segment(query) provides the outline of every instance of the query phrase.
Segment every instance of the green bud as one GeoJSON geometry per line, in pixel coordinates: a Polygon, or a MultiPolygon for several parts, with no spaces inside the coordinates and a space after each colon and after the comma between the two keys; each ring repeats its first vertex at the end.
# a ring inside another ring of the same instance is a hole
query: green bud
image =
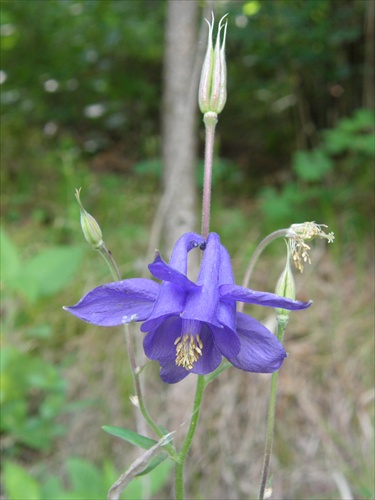
{"type": "Polygon", "coordinates": [[[75,191],[75,196],[78,202],[80,210],[80,221],[82,230],[85,238],[88,243],[95,249],[100,249],[103,245],[102,233],[99,225],[95,219],[85,210],[81,202],[80,197],[80,193],[81,189],[75,191]]]}
{"type": "Polygon", "coordinates": [[[214,49],[212,40],[214,23],[214,17],[212,13],[212,23],[207,21],[209,28],[207,49],[202,69],[199,90],[199,105],[202,113],[212,112],[218,114],[223,110],[226,101],[227,95],[226,85],[227,75],[225,55],[225,43],[227,26],[227,22],[223,23],[226,15],[220,19],[215,46],[214,49]],[[223,38],[221,44],[221,30],[224,29],[223,38]]]}
{"type": "MultiPolygon", "coordinates": [[[[287,251],[287,257],[285,267],[278,281],[275,289],[275,293],[280,296],[290,299],[295,300],[296,294],[295,283],[292,271],[290,265],[290,250],[289,246],[286,241],[287,251]]],[[[288,320],[290,312],[291,311],[279,308],[276,308],[276,311],[279,323],[282,322],[286,324],[288,320]]]]}

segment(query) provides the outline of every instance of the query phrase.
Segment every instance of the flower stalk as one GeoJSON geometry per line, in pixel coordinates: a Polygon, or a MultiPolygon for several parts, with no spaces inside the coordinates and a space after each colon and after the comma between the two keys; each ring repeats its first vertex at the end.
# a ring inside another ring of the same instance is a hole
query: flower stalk
{"type": "MultiPolygon", "coordinates": [[[[275,371],[272,375],[268,408],[266,436],[264,459],[260,485],[259,500],[264,500],[269,472],[273,443],[275,424],[275,419],[277,392],[277,384],[279,371],[275,371]]],[[[290,267],[290,248],[287,243],[287,255],[285,267],[277,283],[275,292],[282,296],[294,300],[295,298],[295,282],[290,267]]],[[[276,308],[278,329],[277,332],[277,339],[282,344],[284,333],[289,317],[289,311],[281,308],[276,308]]]]}
{"type": "MultiPolygon", "coordinates": [[[[302,261],[311,263],[307,251],[311,248],[303,241],[317,236],[326,238],[329,242],[333,242],[333,233],[327,235],[322,231],[321,226],[314,223],[305,223],[303,224],[296,224],[287,230],[281,230],[289,240],[285,240],[287,248],[287,255],[285,267],[276,285],[276,293],[281,296],[295,301],[296,294],[294,278],[290,266],[291,256],[298,270],[303,271],[302,261]]],[[[272,375],[268,409],[265,452],[258,499],[264,500],[269,472],[272,451],[275,426],[275,419],[277,392],[277,384],[279,371],[275,371],[272,375]]],[[[290,311],[282,308],[276,308],[278,329],[277,332],[277,339],[282,344],[284,334],[289,318],[290,311]]],[[[278,237],[279,230],[271,235],[266,244],[278,237]]],[[[260,252],[265,248],[262,245],[260,252]]]]}
{"type": "MultiPolygon", "coordinates": [[[[278,377],[279,371],[272,373],[268,410],[267,421],[266,440],[264,458],[258,500],[264,500],[265,493],[269,472],[271,456],[272,452],[275,423],[276,402],[278,377]]],[[[278,340],[282,343],[284,332],[286,325],[279,321],[277,336],[278,340]]]]}
{"type": "Polygon", "coordinates": [[[184,467],[186,459],[194,437],[198,422],[204,390],[207,384],[205,381],[204,377],[199,375],[197,379],[197,383],[192,415],[188,431],[186,435],[179,454],[179,458],[175,465],[175,494],[177,500],[183,500],[184,496],[184,467]]]}
{"type": "Polygon", "coordinates": [[[210,219],[211,199],[212,175],[215,131],[217,120],[217,115],[214,113],[206,113],[204,117],[205,129],[205,147],[204,180],[203,192],[202,213],[202,235],[204,239],[207,239],[209,232],[210,219]]]}

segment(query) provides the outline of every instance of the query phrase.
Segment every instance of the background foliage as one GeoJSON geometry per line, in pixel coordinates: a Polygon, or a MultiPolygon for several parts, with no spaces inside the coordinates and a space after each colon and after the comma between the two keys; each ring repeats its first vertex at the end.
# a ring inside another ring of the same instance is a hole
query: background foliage
{"type": "MultiPolygon", "coordinates": [[[[148,234],[161,188],[161,150],[160,111],[166,1],[126,1],[17,0],[1,2],[1,52],[2,284],[2,454],[6,460],[2,484],[9,499],[26,498],[18,489],[22,483],[34,498],[76,498],[95,483],[102,499],[111,481],[130,463],[130,452],[99,430],[101,425],[134,422],[129,397],[131,383],[119,336],[113,331],[110,343],[101,330],[75,322],[61,312],[61,305],[73,303],[84,291],[110,279],[104,266],[82,241],[73,189],[81,186],[84,205],[100,221],[108,248],[113,249],[123,275],[129,277],[144,273],[148,234]]],[[[360,0],[269,0],[217,2],[217,15],[229,11],[228,62],[228,101],[219,123],[212,224],[231,253],[239,281],[253,246],[269,231],[308,219],[328,223],[338,238],[328,263],[311,276],[315,287],[301,280],[302,291],[324,306],[322,314],[291,327],[289,348],[296,360],[282,380],[280,436],[276,436],[275,455],[280,474],[274,486],[286,498],[304,498],[343,494],[341,489],[347,481],[356,498],[373,498],[372,462],[373,394],[371,281],[374,190],[374,124],[370,44],[371,2],[360,0]],[[303,437],[310,431],[314,437],[308,444],[303,437]],[[298,429],[301,437],[295,438],[290,429],[298,429]],[[306,381],[304,387],[297,387],[297,379],[306,381]]],[[[226,380],[207,401],[204,439],[229,429],[224,403],[238,409],[232,437],[235,448],[224,439],[193,450],[191,494],[218,497],[213,484],[230,499],[252,494],[257,478],[256,463],[244,472],[242,464],[261,456],[262,445],[247,435],[247,419],[263,435],[261,418],[242,401],[265,399],[263,380],[254,378],[250,392],[243,395],[242,375],[226,380]],[[225,449],[231,456],[230,464],[217,458],[225,449]],[[234,477],[251,478],[234,482],[234,477]]],[[[167,481],[167,469],[147,485],[135,486],[128,498],[141,498],[144,491],[157,492],[167,481]]],[[[277,277],[267,261],[256,277],[258,287],[271,287],[277,277]]],[[[149,388],[160,393],[160,411],[163,416],[163,404],[180,397],[153,382],[149,388]]],[[[175,410],[164,417],[172,426],[181,424],[181,415],[175,410]]],[[[197,167],[197,186],[201,184],[201,163],[197,167]]],[[[163,495],[171,496],[168,482],[163,495]]]]}

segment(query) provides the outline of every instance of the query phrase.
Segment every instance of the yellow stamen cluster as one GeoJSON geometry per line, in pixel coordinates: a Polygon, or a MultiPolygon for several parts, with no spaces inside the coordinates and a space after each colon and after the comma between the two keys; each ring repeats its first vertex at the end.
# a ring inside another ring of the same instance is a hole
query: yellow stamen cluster
{"type": "Polygon", "coordinates": [[[194,336],[190,334],[184,334],[183,336],[176,339],[174,343],[176,346],[176,366],[183,366],[187,370],[191,370],[196,362],[202,354],[203,344],[198,334],[194,336]]]}
{"type": "Polygon", "coordinates": [[[307,263],[311,264],[311,260],[309,255],[310,247],[304,240],[310,240],[316,237],[328,239],[328,243],[332,243],[334,240],[334,233],[332,232],[326,234],[322,228],[326,228],[328,226],[321,224],[317,224],[314,222],[307,222],[300,224],[294,224],[290,227],[287,235],[291,251],[293,261],[297,269],[302,273],[304,269],[304,263],[307,263]]]}

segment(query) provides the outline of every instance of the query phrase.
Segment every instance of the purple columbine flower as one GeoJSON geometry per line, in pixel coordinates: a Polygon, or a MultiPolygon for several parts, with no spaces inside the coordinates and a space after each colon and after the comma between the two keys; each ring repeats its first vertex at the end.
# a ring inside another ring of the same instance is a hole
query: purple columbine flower
{"type": "Polygon", "coordinates": [[[251,372],[270,373],[279,369],[286,355],[283,346],[269,330],[254,318],[236,311],[236,301],[291,310],[306,309],[312,302],[302,302],[281,297],[271,293],[255,291],[235,285],[229,254],[216,233],[210,233],[207,240],[194,233],[186,233],[176,243],[169,264],[163,261],[158,252],[153,263],[148,266],[154,278],[161,280],[161,285],[150,279],[135,278],[100,286],[89,292],[74,306],[64,308],[86,322],[102,326],[114,326],[135,321],[143,322],[141,330],[146,333],[143,344],[145,353],[150,359],[158,361],[161,367],[161,379],[167,383],[176,383],[191,373],[205,375],[217,369],[224,355],[236,368],[251,372]],[[188,252],[197,247],[205,248],[197,282],[192,282],[187,276],[188,252]]]}

